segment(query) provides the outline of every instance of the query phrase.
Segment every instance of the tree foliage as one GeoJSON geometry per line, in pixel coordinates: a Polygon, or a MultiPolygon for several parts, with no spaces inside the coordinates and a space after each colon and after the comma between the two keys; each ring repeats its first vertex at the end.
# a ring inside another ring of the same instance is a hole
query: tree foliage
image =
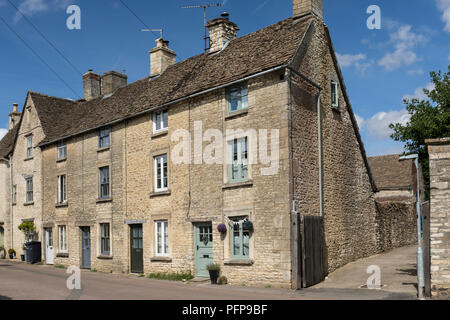
{"type": "Polygon", "coordinates": [[[405,125],[398,123],[389,125],[395,131],[391,136],[393,140],[404,142],[407,153],[418,153],[422,164],[426,188],[426,195],[429,196],[429,159],[427,147],[425,143],[425,139],[433,139],[446,137],[450,137],[450,85],[449,81],[450,75],[450,64],[446,73],[440,71],[436,72],[434,71],[429,74],[434,85],[434,89],[430,90],[424,89],[424,92],[427,98],[422,100],[416,99],[405,99],[404,103],[410,116],[409,122],[405,125]]]}

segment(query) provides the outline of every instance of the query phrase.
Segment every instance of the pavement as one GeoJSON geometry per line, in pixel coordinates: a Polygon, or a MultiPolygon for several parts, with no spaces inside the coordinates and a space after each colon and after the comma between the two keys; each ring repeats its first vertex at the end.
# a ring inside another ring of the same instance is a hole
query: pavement
{"type": "Polygon", "coordinates": [[[0,300],[163,300],[324,300],[366,300],[391,299],[395,300],[410,299],[416,299],[415,254],[415,247],[404,247],[388,253],[360,260],[352,263],[329,275],[325,282],[310,288],[301,290],[291,290],[285,289],[227,286],[215,286],[202,282],[175,282],[150,279],[133,275],[111,274],[92,272],[85,270],[81,270],[81,290],[71,290],[67,288],[66,282],[70,275],[65,269],[61,269],[46,265],[31,265],[16,261],[0,260],[0,300]],[[366,271],[369,265],[379,265],[381,270],[382,288],[378,290],[370,290],[364,287],[369,276],[366,271]]]}

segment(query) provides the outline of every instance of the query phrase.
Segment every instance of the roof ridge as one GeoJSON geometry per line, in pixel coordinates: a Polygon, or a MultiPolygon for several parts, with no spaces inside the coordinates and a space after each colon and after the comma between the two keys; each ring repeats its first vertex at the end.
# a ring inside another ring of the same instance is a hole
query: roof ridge
{"type": "Polygon", "coordinates": [[[69,99],[67,99],[63,98],[49,95],[33,91],[29,90],[28,93],[34,95],[32,94],[38,95],[44,97],[56,99],[65,101],[66,102],[71,102],[77,104],[79,103],[73,100],[69,99]]]}

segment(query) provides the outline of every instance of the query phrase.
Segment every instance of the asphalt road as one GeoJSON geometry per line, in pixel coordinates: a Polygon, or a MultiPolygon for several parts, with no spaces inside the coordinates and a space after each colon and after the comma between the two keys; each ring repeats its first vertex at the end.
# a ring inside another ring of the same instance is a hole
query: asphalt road
{"type": "Polygon", "coordinates": [[[315,287],[297,291],[284,289],[240,287],[228,286],[212,286],[206,283],[190,283],[163,281],[139,277],[132,275],[124,275],[108,274],[86,271],[81,272],[82,290],[68,290],[66,283],[69,275],[66,270],[44,265],[31,265],[5,260],[0,260],[0,300],[160,300],[293,300],[341,300],[416,299],[413,284],[414,278],[413,274],[406,278],[404,270],[408,271],[411,267],[414,249],[406,247],[384,255],[380,255],[353,263],[330,275],[327,281],[315,287]],[[383,278],[389,281],[389,286],[385,286],[382,290],[370,290],[359,287],[367,280],[366,265],[380,264],[385,273],[383,278]]]}

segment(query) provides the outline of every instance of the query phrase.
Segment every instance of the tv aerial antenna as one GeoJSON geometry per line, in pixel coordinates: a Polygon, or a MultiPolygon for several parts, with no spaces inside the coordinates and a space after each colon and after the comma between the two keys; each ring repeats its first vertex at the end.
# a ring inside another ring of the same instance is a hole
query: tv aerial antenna
{"type": "Polygon", "coordinates": [[[202,8],[204,12],[204,33],[205,49],[205,53],[208,49],[208,41],[209,37],[207,35],[207,24],[206,11],[208,8],[215,7],[222,7],[222,4],[220,3],[210,3],[208,4],[200,5],[182,6],[181,8],[185,9],[202,8]]]}
{"type": "Polygon", "coordinates": [[[160,38],[163,38],[163,29],[141,29],[142,32],[151,32],[156,35],[155,31],[156,32],[159,32],[160,34],[160,38]]]}

